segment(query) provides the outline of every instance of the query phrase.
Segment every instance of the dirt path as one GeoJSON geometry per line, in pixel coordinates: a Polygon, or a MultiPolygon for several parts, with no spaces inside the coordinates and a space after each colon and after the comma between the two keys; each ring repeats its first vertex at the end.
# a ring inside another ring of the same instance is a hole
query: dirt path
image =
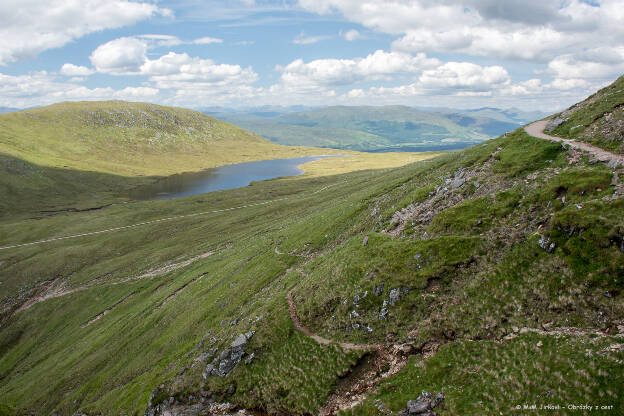
{"type": "Polygon", "coordinates": [[[574,148],[588,152],[598,160],[608,164],[612,167],[624,166],[624,157],[592,145],[584,142],[552,136],[551,136],[543,132],[549,120],[540,120],[542,121],[537,121],[524,127],[525,132],[532,136],[552,141],[565,143],[574,148]]]}
{"type": "Polygon", "coordinates": [[[356,350],[377,349],[382,346],[378,344],[360,344],[340,342],[327,339],[316,334],[315,334],[300,322],[296,313],[296,310],[294,302],[292,298],[292,293],[296,287],[296,286],[287,293],[286,298],[288,303],[290,316],[295,328],[312,339],[321,344],[326,345],[334,343],[346,350],[356,350]]]}
{"type": "MultiPolygon", "coordinates": [[[[340,380],[337,387],[328,399],[325,405],[319,411],[319,416],[327,416],[336,414],[341,411],[347,410],[361,403],[374,388],[378,385],[380,381],[397,373],[407,364],[410,347],[402,344],[359,344],[342,342],[328,339],[314,333],[299,321],[296,311],[296,307],[292,295],[297,286],[297,284],[287,292],[286,298],[288,305],[290,317],[295,328],[318,343],[324,345],[335,344],[346,350],[368,350],[361,361],[347,376],[340,380]]],[[[291,272],[295,271],[303,277],[309,277],[301,268],[290,268],[291,272]]]]}
{"type": "MultiPolygon", "coordinates": [[[[398,373],[408,363],[409,355],[420,354],[424,361],[436,353],[441,344],[435,343],[427,343],[419,350],[408,344],[358,344],[341,342],[328,339],[314,333],[299,321],[292,295],[297,286],[297,284],[286,293],[290,317],[295,328],[321,345],[336,344],[347,350],[367,350],[361,362],[345,377],[339,381],[337,387],[328,399],[326,403],[319,411],[319,416],[328,416],[337,414],[342,411],[346,411],[362,403],[370,393],[374,391],[381,381],[398,373]]],[[[617,325],[617,334],[610,335],[598,329],[567,327],[557,327],[546,329],[530,328],[526,327],[514,329],[512,333],[500,339],[493,340],[499,344],[512,339],[522,334],[531,332],[546,336],[560,337],[565,336],[591,336],[595,339],[599,339],[609,336],[619,338],[624,338],[624,320],[617,325]]],[[[291,267],[286,273],[297,272],[304,278],[308,276],[300,267],[291,267]]],[[[617,348],[624,348],[624,344],[616,344],[617,348]]],[[[276,254],[282,254],[276,249],[276,254]]]]}

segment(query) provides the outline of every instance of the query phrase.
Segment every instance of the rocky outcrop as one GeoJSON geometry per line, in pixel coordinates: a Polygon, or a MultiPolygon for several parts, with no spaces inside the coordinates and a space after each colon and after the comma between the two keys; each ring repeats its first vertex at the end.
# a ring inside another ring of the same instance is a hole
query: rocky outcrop
{"type": "Polygon", "coordinates": [[[439,407],[443,407],[445,398],[444,394],[441,391],[434,396],[430,393],[426,391],[423,391],[416,400],[409,400],[405,409],[398,413],[402,416],[414,415],[431,416],[438,416],[434,409],[439,407]]]}
{"type": "Polygon", "coordinates": [[[559,117],[555,117],[549,121],[544,130],[544,131],[548,132],[552,132],[554,130],[559,126],[568,120],[567,118],[559,117]]]}
{"type": "Polygon", "coordinates": [[[210,414],[223,416],[232,415],[244,415],[249,414],[244,410],[240,410],[236,411],[235,406],[229,403],[216,403],[208,391],[201,391],[197,393],[180,396],[166,396],[157,403],[153,403],[154,399],[161,397],[163,392],[159,387],[152,394],[146,411],[143,416],[197,416],[210,414]]]}
{"type": "MultiPolygon", "coordinates": [[[[202,375],[204,379],[213,376],[225,377],[234,369],[246,354],[245,350],[249,340],[254,335],[251,331],[244,334],[239,334],[231,344],[230,348],[228,348],[221,352],[211,363],[207,365],[202,375]]],[[[254,358],[250,356],[252,360],[254,358]]],[[[251,363],[251,360],[247,360],[251,363]]]]}

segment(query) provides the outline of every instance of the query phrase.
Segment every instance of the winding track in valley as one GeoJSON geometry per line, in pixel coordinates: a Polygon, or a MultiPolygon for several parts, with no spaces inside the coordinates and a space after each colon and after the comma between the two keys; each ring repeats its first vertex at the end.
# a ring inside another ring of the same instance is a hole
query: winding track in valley
{"type": "Polygon", "coordinates": [[[40,244],[56,241],[71,239],[95,235],[106,233],[123,231],[131,228],[135,228],[141,226],[180,219],[193,217],[216,213],[231,211],[252,207],[271,204],[280,201],[291,199],[291,197],[286,197],[273,200],[227,208],[177,216],[162,218],[129,225],[78,234],[51,238],[32,242],[15,244],[7,246],[0,247],[0,250],[4,250],[9,249],[40,244]]]}
{"type": "Polygon", "coordinates": [[[614,167],[619,166],[624,166],[624,156],[619,155],[600,148],[584,142],[549,135],[543,132],[550,120],[541,120],[532,123],[524,127],[525,132],[534,137],[567,144],[571,147],[590,153],[593,156],[598,160],[609,164],[614,167]]]}
{"type": "Polygon", "coordinates": [[[83,286],[68,289],[64,288],[60,278],[56,278],[49,283],[43,286],[41,290],[25,302],[11,313],[11,317],[17,313],[27,309],[36,304],[46,300],[66,296],[78,292],[91,289],[97,286],[112,286],[148,278],[165,275],[170,272],[187,266],[201,259],[204,259],[216,253],[215,251],[209,251],[178,263],[171,263],[156,269],[150,270],[140,275],[127,277],[122,279],[104,284],[89,283],[83,286]]]}

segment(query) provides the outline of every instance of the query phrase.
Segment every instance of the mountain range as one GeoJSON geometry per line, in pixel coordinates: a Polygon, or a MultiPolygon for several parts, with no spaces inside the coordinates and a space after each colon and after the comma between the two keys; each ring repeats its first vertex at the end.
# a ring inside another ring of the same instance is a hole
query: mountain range
{"type": "Polygon", "coordinates": [[[301,145],[377,152],[394,151],[414,151],[453,150],[467,147],[512,130],[537,118],[542,118],[545,113],[487,108],[468,110],[461,110],[437,108],[420,109],[404,106],[336,106],[304,110],[276,108],[260,108],[243,111],[214,110],[209,113],[218,118],[254,132],[274,142],[285,145],[301,145]]]}

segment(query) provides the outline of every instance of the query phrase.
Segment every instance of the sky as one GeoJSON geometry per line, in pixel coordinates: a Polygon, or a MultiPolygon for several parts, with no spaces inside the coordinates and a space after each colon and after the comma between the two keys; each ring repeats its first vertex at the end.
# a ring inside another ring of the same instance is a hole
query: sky
{"type": "Polygon", "coordinates": [[[556,111],[573,104],[624,74],[624,0],[202,0],[0,0],[0,106],[23,108],[64,101],[116,99],[151,102],[199,109],[219,106],[237,108],[264,106],[388,105],[465,108],[490,107],[556,111]]]}

